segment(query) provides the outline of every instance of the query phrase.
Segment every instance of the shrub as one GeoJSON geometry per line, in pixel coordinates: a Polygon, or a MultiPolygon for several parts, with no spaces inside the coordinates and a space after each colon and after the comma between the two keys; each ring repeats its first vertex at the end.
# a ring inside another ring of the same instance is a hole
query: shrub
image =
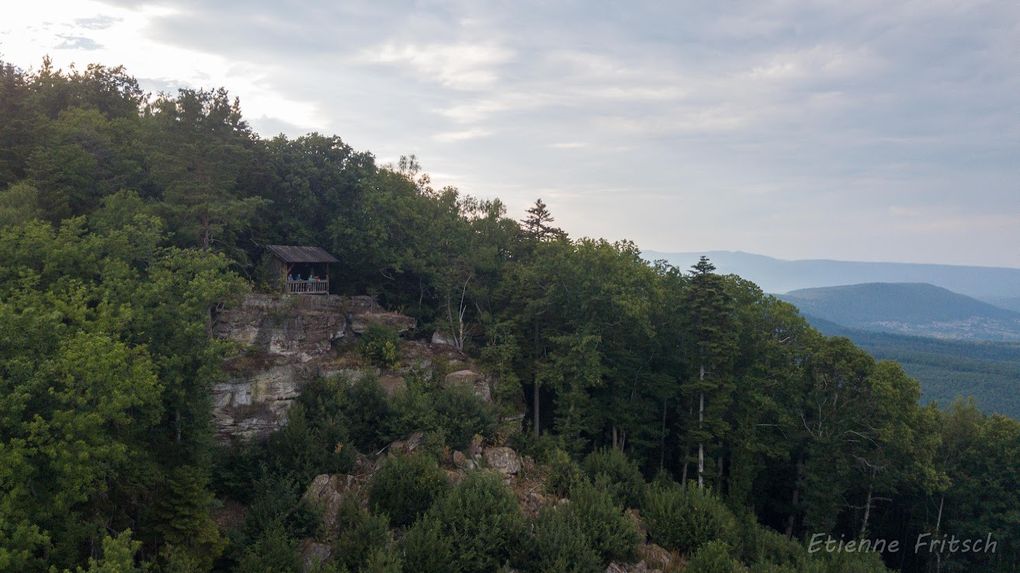
{"type": "Polygon", "coordinates": [[[463,449],[470,443],[475,434],[490,437],[494,434],[496,426],[496,418],[490,406],[477,397],[470,388],[459,387],[437,389],[435,394],[433,406],[436,412],[438,429],[443,431],[451,448],[463,449]]]}
{"type": "Polygon", "coordinates": [[[616,449],[604,448],[593,452],[586,457],[582,466],[594,483],[600,476],[605,476],[610,493],[618,502],[626,507],[637,507],[642,499],[646,485],[642,474],[638,466],[621,451],[616,449]]]}
{"type": "Polygon", "coordinates": [[[482,470],[468,473],[465,479],[440,500],[429,512],[439,521],[443,534],[454,539],[451,548],[451,560],[448,570],[457,570],[466,573],[494,571],[518,553],[524,538],[524,521],[515,498],[497,475],[482,470]]]}
{"type": "Polygon", "coordinates": [[[447,388],[427,388],[422,382],[411,380],[405,390],[397,394],[392,403],[392,417],[389,422],[391,435],[402,436],[415,431],[420,431],[445,436],[446,444],[455,449],[464,449],[475,435],[492,436],[496,426],[496,419],[492,406],[475,396],[471,389],[459,387],[447,388]]]}
{"type": "Polygon", "coordinates": [[[736,519],[725,505],[708,492],[691,487],[683,488],[675,484],[670,485],[655,485],[647,490],[642,508],[642,515],[651,537],[655,542],[669,549],[675,549],[686,554],[692,554],[703,545],[714,540],[736,543],[738,534],[736,519]]]}
{"type": "Polygon", "coordinates": [[[431,457],[419,454],[407,456],[390,456],[373,477],[369,489],[369,501],[373,512],[388,515],[391,524],[402,527],[410,525],[432,506],[434,501],[447,491],[448,483],[445,474],[431,457]]]}
{"type": "Polygon", "coordinates": [[[287,573],[300,571],[296,541],[287,534],[282,525],[276,524],[263,532],[257,541],[246,549],[240,562],[234,570],[238,573],[287,573]]]}
{"type": "Polygon", "coordinates": [[[357,501],[349,497],[344,500],[338,511],[337,520],[340,533],[335,546],[335,553],[341,566],[353,571],[360,570],[377,550],[384,549],[390,541],[387,518],[373,515],[359,507],[357,501]]]}
{"type": "Polygon", "coordinates": [[[361,571],[364,573],[401,573],[402,569],[402,563],[398,555],[393,552],[388,548],[380,548],[370,555],[364,567],[361,571]]]}
{"type": "Polygon", "coordinates": [[[572,492],[567,510],[605,565],[612,561],[628,562],[632,561],[638,544],[641,540],[636,523],[623,513],[623,509],[615,502],[610,494],[583,481],[572,492]]]}
{"type": "Polygon", "coordinates": [[[353,467],[355,454],[352,448],[337,447],[338,444],[345,444],[350,440],[344,423],[334,424],[334,420],[309,419],[303,404],[299,403],[294,405],[287,411],[287,424],[269,437],[267,450],[269,462],[274,472],[286,474],[299,483],[308,483],[317,475],[325,473],[345,473],[353,467]]]}
{"type": "Polygon", "coordinates": [[[351,438],[358,448],[364,451],[375,451],[387,444],[390,440],[391,435],[387,430],[391,423],[392,411],[384,391],[375,378],[363,377],[352,384],[347,390],[343,407],[343,413],[348,425],[351,438]]]}
{"type": "Polygon", "coordinates": [[[534,523],[531,547],[532,553],[527,570],[539,573],[601,573],[604,569],[601,557],[591,544],[577,519],[563,507],[543,510],[534,523]]]}
{"type": "Polygon", "coordinates": [[[753,514],[748,513],[741,521],[740,534],[740,553],[742,561],[753,566],[759,564],[769,564],[779,566],[788,566],[792,569],[799,570],[807,559],[807,553],[805,547],[800,543],[759,524],[753,514]]]}
{"type": "Polygon", "coordinates": [[[404,537],[402,541],[402,551],[405,563],[414,563],[414,570],[418,573],[445,573],[450,570],[453,557],[452,538],[443,532],[442,525],[435,513],[426,513],[421,519],[417,520],[404,537]]]}
{"type": "Polygon", "coordinates": [[[685,570],[689,573],[746,573],[748,569],[730,555],[730,546],[722,541],[717,540],[706,543],[692,555],[685,570]]]}
{"type": "Polygon", "coordinates": [[[586,479],[579,465],[572,459],[568,453],[560,449],[555,449],[548,455],[547,462],[550,469],[546,485],[549,492],[562,497],[569,497],[573,490],[586,479]]]}
{"type": "Polygon", "coordinates": [[[396,365],[399,359],[399,336],[395,330],[381,325],[370,325],[366,331],[361,335],[359,342],[359,353],[374,365],[383,368],[390,368],[396,365]]]}

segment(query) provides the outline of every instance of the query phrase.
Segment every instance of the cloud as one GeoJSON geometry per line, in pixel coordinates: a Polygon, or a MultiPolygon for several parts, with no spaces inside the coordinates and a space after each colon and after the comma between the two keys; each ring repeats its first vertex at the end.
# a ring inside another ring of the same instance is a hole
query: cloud
{"type": "Polygon", "coordinates": [[[81,36],[77,36],[59,35],[62,40],[59,44],[54,46],[54,49],[63,50],[73,50],[90,51],[100,49],[102,46],[93,39],[81,36]]]}
{"type": "Polygon", "coordinates": [[[511,51],[494,44],[435,44],[421,45],[388,43],[361,53],[364,61],[375,63],[403,65],[414,71],[422,80],[436,82],[446,87],[467,90],[482,89],[494,85],[498,79],[498,66],[510,60],[513,55],[511,51]]]}

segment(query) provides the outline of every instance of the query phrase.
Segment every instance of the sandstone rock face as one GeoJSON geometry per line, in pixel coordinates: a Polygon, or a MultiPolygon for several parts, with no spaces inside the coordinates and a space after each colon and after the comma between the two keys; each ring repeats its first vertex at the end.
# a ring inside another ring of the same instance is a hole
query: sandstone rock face
{"type": "Polygon", "coordinates": [[[301,361],[308,361],[329,351],[333,341],[344,337],[347,329],[346,309],[348,305],[342,297],[332,295],[324,296],[286,296],[280,297],[264,294],[249,294],[239,306],[222,311],[217,317],[213,332],[218,337],[235,341],[257,352],[295,358],[301,361]]]}
{"type": "Polygon", "coordinates": [[[282,426],[286,421],[286,412],[293,400],[298,396],[299,387],[308,376],[300,366],[284,364],[243,376],[232,378],[213,386],[213,417],[219,433],[247,439],[268,434],[282,426]]]}
{"type": "Polygon", "coordinates": [[[356,476],[345,474],[322,474],[315,477],[303,496],[303,500],[322,510],[322,519],[324,527],[329,531],[334,531],[336,524],[337,512],[346,496],[356,496],[360,487],[360,482],[356,476]]]}
{"type": "Polygon", "coordinates": [[[464,387],[469,388],[481,399],[486,402],[492,402],[491,390],[489,383],[486,377],[479,373],[469,369],[465,369],[449,373],[445,378],[444,383],[449,387],[464,387]]]}
{"type": "Polygon", "coordinates": [[[349,297],[350,317],[350,330],[357,334],[362,334],[370,327],[376,325],[388,327],[400,333],[404,332],[414,327],[416,323],[415,319],[399,313],[384,311],[371,297],[363,296],[349,297]]]}
{"type": "Polygon", "coordinates": [[[521,468],[521,460],[517,453],[512,448],[506,447],[492,447],[484,450],[484,457],[487,465],[505,476],[513,476],[520,472],[521,468]]]}
{"type": "Polygon", "coordinates": [[[394,441],[387,447],[387,451],[392,454],[399,455],[407,455],[412,453],[419,449],[424,442],[424,434],[419,431],[411,434],[403,440],[394,441]]]}
{"type": "MultiPolygon", "coordinates": [[[[214,409],[213,414],[220,440],[235,438],[245,440],[265,437],[285,424],[287,411],[305,383],[318,376],[345,374],[352,381],[378,371],[339,367],[331,361],[337,356],[333,346],[374,323],[385,324],[404,331],[414,326],[414,319],[395,313],[385,312],[371,297],[309,296],[277,296],[265,294],[249,294],[241,304],[218,313],[213,330],[215,336],[238,343],[244,352],[226,362],[225,368],[230,374],[229,379],[215,385],[213,392],[214,409]]],[[[403,386],[402,377],[382,377],[384,389],[391,394],[403,386]]]]}
{"type": "Polygon", "coordinates": [[[303,542],[300,550],[301,558],[302,573],[310,573],[328,562],[332,555],[332,546],[309,539],[303,542]]]}
{"type": "Polygon", "coordinates": [[[649,567],[643,560],[634,564],[622,564],[614,562],[609,565],[606,570],[606,573],[661,573],[661,570],[649,567]]]}

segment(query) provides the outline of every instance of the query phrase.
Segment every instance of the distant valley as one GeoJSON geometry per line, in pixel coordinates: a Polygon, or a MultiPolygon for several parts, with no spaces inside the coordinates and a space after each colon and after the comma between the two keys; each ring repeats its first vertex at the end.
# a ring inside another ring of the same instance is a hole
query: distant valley
{"type": "Polygon", "coordinates": [[[869,283],[795,290],[778,297],[795,305],[805,314],[848,327],[864,330],[952,339],[1006,341],[1020,341],[1020,313],[998,307],[930,284],[920,283],[869,283]]]}
{"type": "Polygon", "coordinates": [[[819,260],[786,260],[739,251],[666,252],[644,251],[643,256],[650,260],[662,259],[682,268],[690,267],[703,255],[711,259],[721,274],[734,273],[753,281],[768,293],[785,293],[799,289],[867,283],[928,283],[1008,309],[1020,312],[1020,269],[1012,268],[902,263],[819,260]]]}
{"type": "Polygon", "coordinates": [[[972,396],[981,410],[1020,417],[1020,269],[935,265],[814,260],[790,261],[742,252],[718,251],[687,253],[643,252],[646,259],[662,259],[686,269],[703,255],[709,257],[721,273],[740,275],[799,308],[809,322],[826,335],[847,337],[879,359],[895,360],[921,382],[924,402],[936,401],[945,406],[959,396],[972,396]]]}

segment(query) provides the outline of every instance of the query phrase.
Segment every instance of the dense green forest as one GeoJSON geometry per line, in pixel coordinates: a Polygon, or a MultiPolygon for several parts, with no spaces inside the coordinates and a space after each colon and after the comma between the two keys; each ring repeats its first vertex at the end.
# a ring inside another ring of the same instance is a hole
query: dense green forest
{"type": "Polygon", "coordinates": [[[1020,418],[1020,343],[1006,342],[958,340],[911,336],[849,328],[812,316],[806,316],[812,325],[826,335],[846,337],[878,359],[896,360],[907,372],[922,382],[922,402],[950,403],[962,393],[972,396],[976,404],[982,411],[1000,413],[1016,419],[1020,418]]]}
{"type": "Polygon", "coordinates": [[[498,200],[477,200],[450,188],[435,189],[413,156],[387,167],[333,135],[262,138],[246,125],[237,102],[221,89],[149,96],[122,69],[97,66],[60,72],[46,63],[31,73],[0,62],[0,551],[0,571],[300,571],[298,545],[324,528],[321,516],[300,497],[315,475],[350,471],[359,458],[415,430],[427,431],[427,447],[411,456],[390,456],[368,486],[368,504],[341,507],[332,539],[334,557],[318,571],[604,571],[609,562],[630,562],[645,539],[683,556],[675,571],[866,572],[885,570],[875,554],[807,552],[815,536],[899,540],[902,550],[883,554],[886,567],[909,571],[1019,571],[1020,562],[1020,423],[960,401],[945,409],[919,405],[919,385],[894,362],[879,362],[845,338],[828,338],[810,327],[794,308],[739,277],[718,275],[708,260],[689,270],[644,261],[634,243],[568,237],[540,201],[517,222],[498,200]],[[213,440],[209,394],[231,345],[210,336],[215,311],[262,284],[264,244],[320,244],[339,258],[336,292],[372,294],[385,306],[417,318],[416,337],[441,329],[499,380],[495,404],[483,404],[410,379],[407,392],[388,399],[372,380],[324,379],[305,387],[285,426],[265,442],[224,446],[213,440]],[[477,434],[488,436],[502,410],[527,403],[525,426],[510,442],[548,472],[549,493],[570,500],[528,517],[503,482],[482,469],[451,485],[440,468],[444,454],[477,434]],[[912,551],[922,534],[997,541],[995,552],[912,551]],[[244,507],[242,522],[227,526],[215,517],[228,507],[244,507]]]}

